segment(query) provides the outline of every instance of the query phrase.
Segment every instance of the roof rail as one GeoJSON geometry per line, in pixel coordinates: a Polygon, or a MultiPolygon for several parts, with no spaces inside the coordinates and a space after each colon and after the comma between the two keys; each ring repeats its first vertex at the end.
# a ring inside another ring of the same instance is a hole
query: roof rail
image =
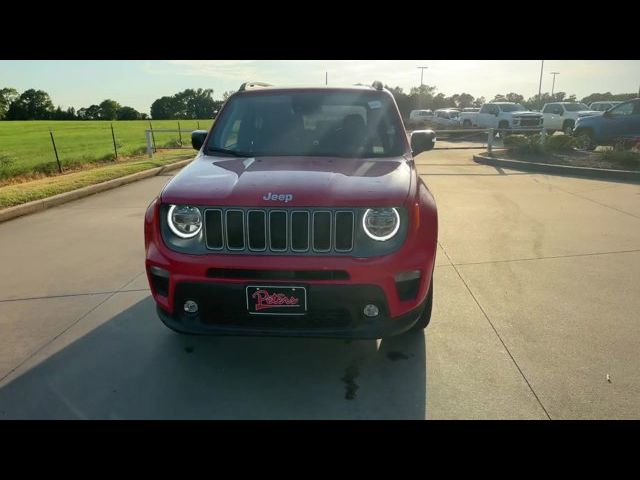
{"type": "Polygon", "coordinates": [[[242,91],[253,88],[260,87],[268,87],[273,85],[261,82],[244,82],[240,87],[238,91],[242,91]]]}

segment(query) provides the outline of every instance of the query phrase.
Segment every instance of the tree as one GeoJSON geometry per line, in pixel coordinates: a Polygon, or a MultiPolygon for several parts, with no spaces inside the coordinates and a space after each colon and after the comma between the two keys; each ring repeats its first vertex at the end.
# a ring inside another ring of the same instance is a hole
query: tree
{"type": "Polygon", "coordinates": [[[3,120],[5,118],[8,111],[11,103],[15,101],[18,97],[18,93],[16,89],[12,88],[2,88],[0,91],[0,120],[3,120]]]}
{"type": "Polygon", "coordinates": [[[155,119],[188,119],[213,118],[215,112],[221,105],[220,101],[213,100],[212,96],[214,91],[211,89],[203,89],[187,89],[172,96],[168,96],[162,97],[154,101],[151,106],[151,116],[155,119]]]}
{"type": "Polygon", "coordinates": [[[396,86],[395,88],[391,88],[385,85],[385,88],[388,89],[393,96],[395,100],[402,117],[407,118],[413,108],[414,104],[414,99],[408,95],[404,93],[402,88],[396,86]]]}
{"type": "Polygon", "coordinates": [[[478,97],[473,101],[472,106],[478,108],[482,107],[482,105],[486,103],[485,97],[478,97]]]}
{"type": "Polygon", "coordinates": [[[151,117],[154,119],[165,119],[180,118],[177,117],[180,106],[174,97],[169,96],[165,96],[158,99],[153,102],[150,109],[151,117]]]}
{"type": "Polygon", "coordinates": [[[508,93],[505,97],[506,101],[516,103],[522,103],[524,100],[524,96],[511,92],[512,93],[508,93]]]}
{"type": "Polygon", "coordinates": [[[109,120],[113,120],[117,119],[118,115],[118,111],[121,107],[119,103],[111,99],[107,99],[99,104],[100,111],[99,115],[100,119],[109,120]]]}
{"type": "Polygon", "coordinates": [[[133,108],[128,106],[124,106],[119,109],[117,113],[117,120],[137,120],[142,118],[139,112],[133,108]]]}
{"type": "Polygon", "coordinates": [[[450,97],[453,104],[458,108],[467,108],[472,106],[475,98],[471,95],[466,93],[461,94],[455,94],[450,97]]]}
{"type": "Polygon", "coordinates": [[[581,102],[589,105],[596,101],[623,101],[630,100],[639,96],[640,96],[640,92],[636,94],[637,93],[619,94],[612,94],[610,91],[605,93],[593,93],[588,96],[581,99],[581,102]]]}
{"type": "Polygon", "coordinates": [[[6,115],[7,119],[14,120],[30,120],[49,119],[54,110],[54,106],[48,94],[41,90],[29,89],[24,92],[16,99],[10,105],[6,115]]]}
{"type": "Polygon", "coordinates": [[[225,91],[223,94],[223,102],[227,100],[231,95],[235,93],[235,91],[225,91]]]}

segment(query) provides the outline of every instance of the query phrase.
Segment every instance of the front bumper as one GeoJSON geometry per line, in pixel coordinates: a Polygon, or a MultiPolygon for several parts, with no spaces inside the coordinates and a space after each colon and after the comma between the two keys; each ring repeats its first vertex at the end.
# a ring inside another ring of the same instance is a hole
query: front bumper
{"type": "Polygon", "coordinates": [[[181,305],[187,299],[196,301],[200,307],[197,313],[188,313],[176,307],[171,314],[158,305],[157,311],[160,318],[166,326],[181,333],[211,335],[285,336],[374,339],[400,334],[408,330],[416,323],[424,309],[424,301],[405,314],[395,318],[390,317],[383,290],[375,286],[295,284],[308,289],[308,310],[306,315],[252,315],[238,306],[243,305],[245,290],[242,284],[200,283],[181,283],[176,290],[176,304],[181,305]],[[361,308],[368,303],[375,303],[380,309],[379,315],[373,318],[367,318],[361,308]]]}

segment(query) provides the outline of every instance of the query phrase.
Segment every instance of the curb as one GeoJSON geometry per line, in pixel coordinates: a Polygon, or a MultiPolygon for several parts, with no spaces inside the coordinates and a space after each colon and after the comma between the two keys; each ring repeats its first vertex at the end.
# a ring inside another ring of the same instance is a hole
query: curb
{"type": "Polygon", "coordinates": [[[492,166],[532,172],[581,177],[590,179],[618,181],[633,183],[640,183],[640,172],[623,170],[605,169],[560,165],[539,163],[491,157],[483,155],[474,155],[473,158],[476,163],[492,166]]]}
{"type": "Polygon", "coordinates": [[[165,172],[175,170],[184,167],[193,160],[191,159],[181,161],[146,170],[100,183],[91,185],[43,199],[37,200],[0,210],[0,223],[22,216],[38,212],[54,206],[59,205],[98,193],[119,187],[120,186],[155,176],[165,172]]]}

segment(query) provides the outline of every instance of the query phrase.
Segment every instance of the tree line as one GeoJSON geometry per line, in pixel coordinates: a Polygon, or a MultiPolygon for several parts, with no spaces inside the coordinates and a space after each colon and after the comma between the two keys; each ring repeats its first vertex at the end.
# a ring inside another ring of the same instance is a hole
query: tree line
{"type": "MultiPolygon", "coordinates": [[[[124,106],[112,99],[105,99],[100,103],[77,109],[70,107],[64,110],[59,106],[55,107],[48,93],[42,90],[29,89],[19,94],[15,88],[1,88],[0,93],[0,120],[133,120],[148,119],[149,115],[140,112],[129,106],[124,106]]],[[[187,89],[174,95],[161,97],[153,102],[150,108],[152,119],[198,119],[213,118],[224,102],[232,92],[225,92],[223,100],[214,100],[213,95],[213,89],[187,89]]]]}
{"type": "MultiPolygon", "coordinates": [[[[72,106],[64,111],[60,106],[55,107],[48,93],[41,90],[30,89],[19,94],[15,88],[1,88],[0,93],[0,120],[136,120],[149,118],[148,114],[139,112],[132,107],[120,105],[116,100],[106,99],[100,103],[76,110],[72,106]]],[[[150,107],[151,119],[197,119],[214,118],[217,112],[233,91],[223,92],[223,100],[215,100],[213,97],[214,89],[185,89],[171,96],[164,96],[155,100],[150,107]]],[[[423,85],[412,89],[406,94],[402,88],[385,86],[393,95],[403,117],[408,117],[411,110],[418,109],[430,109],[479,107],[488,101],[483,97],[476,97],[467,93],[456,94],[449,96],[438,92],[435,86],[423,85]]],[[[531,110],[540,109],[545,103],[561,101],[577,101],[576,95],[568,95],[564,92],[556,92],[552,95],[548,92],[525,99],[523,95],[512,92],[505,94],[497,94],[489,102],[505,101],[519,103],[531,110]]],[[[587,105],[595,101],[627,100],[637,97],[636,93],[622,94],[593,93],[579,100],[587,105]]]]}

